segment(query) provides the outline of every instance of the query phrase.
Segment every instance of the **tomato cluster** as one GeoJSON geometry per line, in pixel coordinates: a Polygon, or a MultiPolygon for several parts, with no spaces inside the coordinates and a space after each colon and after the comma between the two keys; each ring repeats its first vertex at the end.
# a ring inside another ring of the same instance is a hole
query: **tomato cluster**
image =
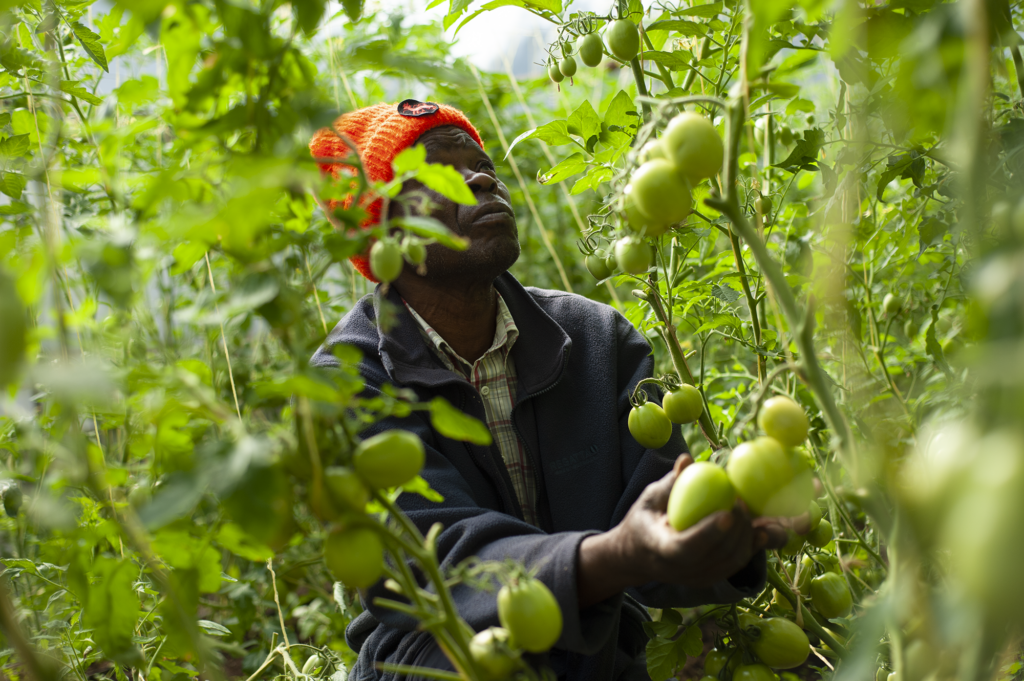
{"type": "Polygon", "coordinates": [[[370,250],[369,256],[370,268],[375,278],[382,283],[389,283],[395,280],[401,275],[406,261],[415,268],[424,265],[427,256],[426,245],[423,240],[407,234],[400,242],[395,238],[389,236],[374,243],[370,250]]]}

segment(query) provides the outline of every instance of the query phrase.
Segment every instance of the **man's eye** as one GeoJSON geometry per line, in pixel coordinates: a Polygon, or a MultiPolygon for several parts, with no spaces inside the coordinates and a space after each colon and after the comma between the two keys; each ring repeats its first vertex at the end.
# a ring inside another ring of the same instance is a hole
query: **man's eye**
{"type": "Polygon", "coordinates": [[[495,167],[493,163],[489,161],[481,161],[478,167],[485,170],[495,171],[495,167]]]}

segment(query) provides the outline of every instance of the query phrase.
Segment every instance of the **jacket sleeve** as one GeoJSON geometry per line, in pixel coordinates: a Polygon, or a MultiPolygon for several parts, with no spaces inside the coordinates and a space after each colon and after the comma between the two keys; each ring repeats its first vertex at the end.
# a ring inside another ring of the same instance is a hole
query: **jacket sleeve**
{"type": "MultiPolygon", "coordinates": [[[[638,381],[653,376],[653,363],[649,344],[623,316],[617,314],[618,360],[621,448],[628,483],[616,509],[614,523],[620,522],[646,486],[658,480],[670,471],[677,456],[689,451],[679,426],[673,426],[673,434],[668,443],[658,450],[644,449],[629,434],[627,422],[630,405],[629,398],[638,381]]],[[[654,582],[629,590],[630,594],[645,606],[654,608],[693,607],[700,605],[730,603],[756,595],[763,590],[766,579],[766,554],[762,551],[755,555],[749,564],[734,575],[724,575],[720,581],[708,587],[694,588],[673,584],[654,582]]],[[[646,386],[648,398],[661,403],[661,394],[652,386],[646,386]]]]}
{"type": "MultiPolygon", "coordinates": [[[[485,561],[501,561],[512,559],[537,571],[536,575],[553,593],[563,613],[563,632],[555,647],[576,653],[593,654],[602,648],[617,623],[622,595],[580,612],[577,597],[577,555],[580,542],[592,532],[567,532],[548,534],[508,514],[482,507],[474,501],[472,489],[453,464],[444,457],[435,445],[441,436],[430,426],[426,416],[414,412],[409,418],[382,420],[367,431],[366,436],[390,428],[400,428],[417,433],[426,445],[426,462],[420,475],[445,498],[437,504],[415,494],[403,493],[397,503],[424,535],[435,522],[444,525],[435,545],[442,570],[450,568],[473,556],[485,561]]],[[[496,590],[484,591],[457,584],[451,591],[459,613],[475,631],[498,625],[496,590]]],[[[416,629],[416,623],[410,618],[378,605],[374,599],[381,597],[394,599],[395,595],[378,583],[364,594],[364,604],[375,619],[388,626],[407,631],[416,629]]]]}

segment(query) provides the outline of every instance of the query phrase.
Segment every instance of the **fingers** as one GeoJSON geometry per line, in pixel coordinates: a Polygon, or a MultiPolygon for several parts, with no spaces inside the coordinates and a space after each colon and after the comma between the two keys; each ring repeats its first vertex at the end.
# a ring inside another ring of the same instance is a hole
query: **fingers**
{"type": "Polygon", "coordinates": [[[668,499],[676,479],[681,471],[694,461],[689,455],[684,454],[677,458],[671,471],[660,479],[647,487],[642,497],[643,503],[646,508],[663,512],[667,509],[668,499]]]}
{"type": "Polygon", "coordinates": [[[781,548],[787,543],[788,537],[787,530],[783,523],[776,522],[780,519],[772,518],[758,518],[753,521],[753,527],[755,538],[755,547],[759,549],[769,549],[769,550],[781,548]]]}

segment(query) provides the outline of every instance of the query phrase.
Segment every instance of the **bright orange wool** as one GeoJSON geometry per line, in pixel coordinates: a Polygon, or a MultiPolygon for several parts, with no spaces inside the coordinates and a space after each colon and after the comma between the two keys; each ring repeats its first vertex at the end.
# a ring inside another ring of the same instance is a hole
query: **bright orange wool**
{"type": "MultiPolygon", "coordinates": [[[[476,129],[461,111],[443,104],[432,114],[415,117],[399,114],[397,105],[383,103],[343,114],[334,121],[333,130],[324,127],[314,135],[309,144],[310,151],[315,158],[331,158],[344,159],[351,156],[351,150],[338,135],[346,136],[357,149],[369,181],[390,182],[394,177],[392,162],[401,151],[413,145],[422,134],[433,128],[445,125],[455,125],[463,129],[482,147],[483,143],[476,129]]],[[[318,162],[321,171],[339,180],[342,172],[353,173],[355,168],[342,162],[318,162]]],[[[379,223],[382,200],[377,198],[367,202],[364,207],[368,215],[362,227],[369,228],[379,223]]],[[[376,283],[369,266],[368,252],[349,258],[353,265],[364,277],[376,283]]],[[[354,197],[349,196],[341,200],[331,200],[328,205],[331,210],[340,204],[346,209],[351,206],[354,197]]]]}

